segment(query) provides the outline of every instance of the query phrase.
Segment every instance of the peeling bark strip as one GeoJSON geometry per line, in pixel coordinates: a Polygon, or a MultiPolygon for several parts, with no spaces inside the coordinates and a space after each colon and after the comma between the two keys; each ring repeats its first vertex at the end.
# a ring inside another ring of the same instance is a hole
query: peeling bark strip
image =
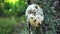
{"type": "Polygon", "coordinates": [[[26,10],[26,13],[25,14],[27,18],[26,17],[27,21],[28,25],[27,23],[28,26],[27,26],[29,30],[29,34],[40,34],[40,25],[44,19],[43,11],[41,7],[40,8],[40,4],[39,6],[35,1],[36,0],[27,0],[28,6],[26,10]]]}
{"type": "Polygon", "coordinates": [[[28,24],[27,25],[29,26],[27,26],[29,30],[29,34],[33,34],[33,31],[37,30],[36,31],[36,33],[34,32],[36,34],[38,33],[39,34],[40,34],[40,25],[44,19],[44,16],[43,11],[41,7],[38,6],[40,5],[35,4],[31,4],[30,6],[29,4],[26,10],[25,16],[28,17],[26,19],[28,24]]]}

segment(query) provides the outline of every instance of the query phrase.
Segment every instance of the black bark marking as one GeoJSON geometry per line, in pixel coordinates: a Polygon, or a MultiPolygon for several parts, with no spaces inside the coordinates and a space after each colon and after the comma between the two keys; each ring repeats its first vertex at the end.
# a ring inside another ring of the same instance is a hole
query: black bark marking
{"type": "Polygon", "coordinates": [[[35,6],[36,9],[39,9],[37,8],[39,7],[35,6]]]}
{"type": "Polygon", "coordinates": [[[33,21],[36,22],[36,20],[33,21]]]}

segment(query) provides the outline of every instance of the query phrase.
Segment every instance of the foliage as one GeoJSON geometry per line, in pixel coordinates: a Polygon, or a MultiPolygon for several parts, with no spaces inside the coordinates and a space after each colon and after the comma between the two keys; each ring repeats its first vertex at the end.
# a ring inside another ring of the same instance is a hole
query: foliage
{"type": "Polygon", "coordinates": [[[5,18],[0,18],[0,34],[8,34],[12,31],[11,26],[12,28],[12,25],[16,23],[15,19],[10,19],[12,18],[8,19],[10,18],[5,19],[7,18],[3,19],[5,18]]]}
{"type": "Polygon", "coordinates": [[[9,0],[6,0],[0,3],[3,3],[3,7],[4,5],[3,9],[2,9],[5,14],[10,15],[17,15],[19,13],[25,12],[26,8],[27,5],[26,0],[15,0],[15,2],[14,2],[11,0],[7,1],[9,0]]]}
{"type": "MultiPolygon", "coordinates": [[[[27,6],[26,0],[18,0],[18,2],[13,2],[13,0],[0,0],[0,16],[5,16],[4,18],[3,17],[0,17],[0,34],[11,34],[12,33],[12,34],[17,34],[17,32],[20,32],[21,34],[23,33],[26,33],[27,34],[27,32],[24,31],[24,32],[21,33],[21,31],[20,30],[23,29],[27,31],[27,29],[26,29],[26,25],[25,25],[25,16],[21,14],[23,16],[17,17],[17,15],[24,12],[25,14],[26,6],[27,6]],[[11,17],[6,17],[6,15],[12,16],[11,17]],[[20,17],[22,17],[20,18],[20,17]],[[3,15],[4,14],[4,15],[3,15]],[[6,15],[5,14],[6,14],[6,15]],[[20,27],[21,26],[21,27],[20,27]]],[[[23,31],[23,30],[22,31],[23,31]]]]}
{"type": "Polygon", "coordinates": [[[23,34],[21,33],[25,34],[23,33],[27,34],[28,31],[27,30],[25,22],[25,16],[24,15],[19,18],[16,17],[15,19],[13,16],[9,18],[6,18],[0,17],[0,34],[17,34],[18,33],[23,34]],[[24,19],[21,19],[22,18],[24,19]]]}

